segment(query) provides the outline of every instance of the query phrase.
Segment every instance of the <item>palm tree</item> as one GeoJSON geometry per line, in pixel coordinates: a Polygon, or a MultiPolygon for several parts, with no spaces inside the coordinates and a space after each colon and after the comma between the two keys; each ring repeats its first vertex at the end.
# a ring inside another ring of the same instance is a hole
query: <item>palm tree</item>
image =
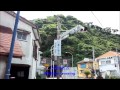
{"type": "Polygon", "coordinates": [[[90,76],[90,71],[87,70],[83,73],[87,76],[86,77],[87,79],[89,74],[90,76]]]}

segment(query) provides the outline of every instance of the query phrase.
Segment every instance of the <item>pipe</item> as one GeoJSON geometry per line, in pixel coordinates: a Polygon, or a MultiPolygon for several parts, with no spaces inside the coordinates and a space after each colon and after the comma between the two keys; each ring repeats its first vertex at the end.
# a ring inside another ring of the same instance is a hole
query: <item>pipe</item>
{"type": "Polygon", "coordinates": [[[11,66],[11,62],[12,60],[14,47],[16,34],[17,32],[18,23],[19,21],[20,11],[17,11],[15,23],[13,33],[11,44],[10,51],[7,64],[6,68],[5,79],[9,79],[11,66]]]}

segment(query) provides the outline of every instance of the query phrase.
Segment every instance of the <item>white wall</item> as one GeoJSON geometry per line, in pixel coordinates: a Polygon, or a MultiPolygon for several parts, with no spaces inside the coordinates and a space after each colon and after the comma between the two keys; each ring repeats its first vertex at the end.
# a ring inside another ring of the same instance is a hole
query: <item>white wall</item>
{"type": "MultiPolygon", "coordinates": [[[[34,34],[32,28],[33,27],[25,23],[20,20],[19,19],[18,28],[19,29],[25,30],[31,32],[27,37],[27,40],[25,41],[19,41],[19,43],[23,52],[24,55],[26,55],[21,58],[13,58],[12,61],[13,64],[23,64],[30,65],[30,69],[29,72],[30,70],[29,74],[29,78],[32,79],[36,76],[36,62],[33,58],[33,40],[35,40],[34,34]]],[[[13,30],[15,22],[15,17],[14,17],[3,11],[0,11],[0,25],[2,25],[8,27],[9,27],[13,30]]],[[[40,47],[37,43],[38,48],[40,48],[40,47]]],[[[36,58],[39,59],[39,57],[36,58]]]]}
{"type": "MultiPolygon", "coordinates": [[[[15,17],[14,17],[3,11],[0,11],[0,25],[6,26],[11,28],[13,30],[15,22],[15,17]]],[[[31,32],[32,31],[32,27],[29,25],[21,21],[19,21],[18,26],[18,28],[23,29],[24,29],[31,32]]]]}
{"type": "MultiPolygon", "coordinates": [[[[99,68],[100,72],[105,72],[112,70],[114,70],[118,73],[120,73],[119,70],[118,58],[116,57],[117,56],[113,57],[110,59],[109,60],[111,60],[111,64],[109,64],[101,65],[101,61],[107,61],[108,59],[100,59],[99,62],[99,68]],[[115,67],[115,63],[117,66],[118,67],[115,67]]],[[[103,73],[103,74],[104,74],[105,73],[103,73]]]]}
{"type": "MultiPolygon", "coordinates": [[[[21,29],[31,32],[30,35],[28,35],[26,43],[25,41],[20,41],[19,43],[22,48],[22,50],[25,55],[26,56],[21,59],[23,60],[15,58],[12,60],[12,63],[16,63],[27,64],[31,65],[32,61],[31,59],[32,45],[32,39],[34,39],[33,30],[32,32],[32,27],[29,25],[21,21],[19,21],[18,25],[18,29],[21,29]]],[[[8,27],[9,27],[13,30],[15,22],[15,17],[14,17],[3,11],[0,11],[0,25],[2,25],[8,27]]]]}
{"type": "Polygon", "coordinates": [[[102,66],[102,64],[99,68],[101,72],[103,72],[109,70],[116,70],[117,72],[117,67],[116,69],[115,65],[106,65],[102,66]]]}
{"type": "Polygon", "coordinates": [[[42,64],[40,63],[41,61],[42,56],[41,58],[41,56],[42,52],[40,50],[38,53],[38,58],[39,58],[37,62],[37,69],[40,69],[42,64]]]}
{"type": "Polygon", "coordinates": [[[29,79],[35,79],[36,77],[36,62],[34,58],[32,61],[32,64],[29,70],[30,75],[29,73],[29,79]]]}

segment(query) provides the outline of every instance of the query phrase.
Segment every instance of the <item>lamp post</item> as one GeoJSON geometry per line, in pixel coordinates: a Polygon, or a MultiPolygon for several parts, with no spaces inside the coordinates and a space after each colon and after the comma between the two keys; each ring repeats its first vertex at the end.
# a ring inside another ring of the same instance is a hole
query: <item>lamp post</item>
{"type": "MultiPolygon", "coordinates": [[[[71,55],[72,57],[72,68],[74,71],[73,66],[73,57],[72,53],[69,52],[65,52],[71,55]]],[[[73,78],[75,79],[75,75],[73,78]]]]}
{"type": "Polygon", "coordinates": [[[50,50],[51,52],[51,70],[50,68],[51,72],[50,76],[54,78],[54,63],[53,62],[55,61],[52,60],[53,54],[53,49],[54,45],[52,45],[50,50]],[[53,66],[53,67],[52,68],[52,66],[53,66]]]}
{"type": "Polygon", "coordinates": [[[73,55],[69,52],[64,52],[70,54],[72,57],[72,68],[73,66],[73,55]]]}

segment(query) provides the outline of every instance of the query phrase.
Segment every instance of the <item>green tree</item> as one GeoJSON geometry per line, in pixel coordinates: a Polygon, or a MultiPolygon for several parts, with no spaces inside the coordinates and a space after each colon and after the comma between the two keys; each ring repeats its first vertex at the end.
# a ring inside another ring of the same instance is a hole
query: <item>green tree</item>
{"type": "Polygon", "coordinates": [[[91,74],[90,71],[86,70],[85,70],[84,73],[86,76],[87,79],[89,77],[87,76],[91,74]]]}
{"type": "MultiPolygon", "coordinates": [[[[120,35],[114,35],[109,32],[109,30],[107,31],[104,29],[100,27],[95,25],[90,26],[83,24],[85,23],[81,21],[72,16],[57,15],[61,18],[61,22],[62,24],[61,26],[63,30],[68,30],[74,27],[79,24],[88,28],[87,32],[83,33],[76,33],[72,35],[69,35],[69,37],[63,40],[62,43],[62,57],[65,58],[69,56],[65,55],[65,52],[69,52],[73,53],[74,59],[74,66],[76,66],[76,63],[86,57],[88,58],[92,58],[92,46],[96,47],[95,48],[95,57],[97,57],[106,52],[111,50],[115,51],[117,46],[117,50],[120,51],[120,35]]],[[[43,53],[43,57],[50,57],[50,49],[54,42],[54,38],[55,40],[57,36],[57,21],[55,16],[50,16],[44,19],[35,19],[31,21],[36,24],[38,26],[40,35],[41,35],[42,45],[41,43],[41,48],[40,48],[43,53]]],[[[62,31],[61,33],[63,33],[62,31]]]]}

